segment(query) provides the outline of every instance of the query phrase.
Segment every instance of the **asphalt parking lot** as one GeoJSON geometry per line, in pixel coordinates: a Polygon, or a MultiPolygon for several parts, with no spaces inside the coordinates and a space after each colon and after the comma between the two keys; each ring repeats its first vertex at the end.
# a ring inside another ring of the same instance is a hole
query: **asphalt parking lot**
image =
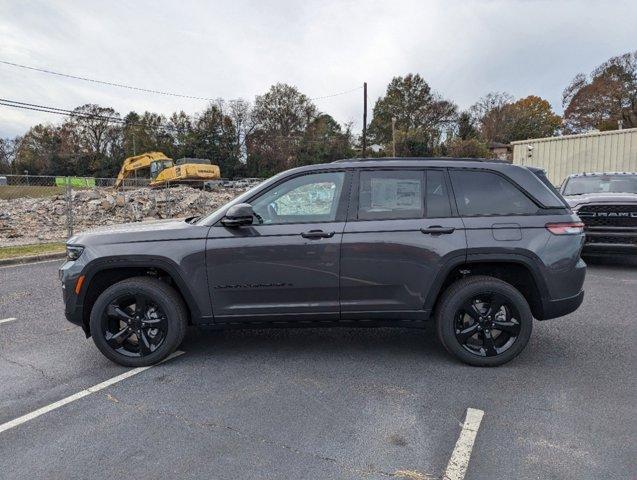
{"type": "Polygon", "coordinates": [[[459,364],[435,340],[433,329],[310,329],[234,331],[190,331],[181,348],[184,354],[107,386],[101,383],[130,371],[107,361],[77,327],[65,321],[57,276],[58,261],[0,269],[0,477],[4,479],[145,478],[283,479],[442,478],[454,453],[469,408],[484,412],[470,456],[466,479],[623,479],[637,476],[636,417],[637,267],[597,262],[589,267],[584,305],[568,318],[536,323],[529,346],[515,361],[495,369],[480,369],[459,364]],[[79,392],[86,396],[33,418],[29,414],[79,392]],[[3,430],[1,425],[27,415],[18,425],[3,430]],[[85,390],[101,384],[103,388],[93,392],[85,390]]]}

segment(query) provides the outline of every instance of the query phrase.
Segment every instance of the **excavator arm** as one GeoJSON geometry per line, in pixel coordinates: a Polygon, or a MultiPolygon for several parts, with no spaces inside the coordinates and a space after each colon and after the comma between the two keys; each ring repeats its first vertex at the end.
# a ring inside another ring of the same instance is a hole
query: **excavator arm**
{"type": "Polygon", "coordinates": [[[123,163],[119,173],[118,174],[114,185],[115,189],[119,189],[125,179],[138,170],[150,167],[152,163],[159,160],[164,161],[172,161],[166,155],[160,152],[149,152],[139,155],[126,158],[123,163]]]}

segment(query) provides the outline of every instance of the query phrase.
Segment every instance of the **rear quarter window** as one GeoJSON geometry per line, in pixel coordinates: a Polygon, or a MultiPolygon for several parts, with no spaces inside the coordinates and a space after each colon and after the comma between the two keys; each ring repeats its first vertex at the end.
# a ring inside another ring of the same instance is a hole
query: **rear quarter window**
{"type": "Polygon", "coordinates": [[[461,216],[530,215],[538,213],[539,209],[537,205],[518,188],[512,183],[502,176],[491,172],[472,170],[452,170],[450,173],[458,210],[461,216]]]}

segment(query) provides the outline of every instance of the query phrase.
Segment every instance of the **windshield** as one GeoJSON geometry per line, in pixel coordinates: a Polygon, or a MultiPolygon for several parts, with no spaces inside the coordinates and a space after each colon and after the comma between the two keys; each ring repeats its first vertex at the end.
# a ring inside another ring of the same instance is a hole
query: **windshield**
{"type": "Polygon", "coordinates": [[[175,164],[173,164],[172,160],[160,160],[151,162],[150,171],[150,176],[152,180],[162,171],[167,168],[171,168],[175,164]]]}
{"type": "Polygon", "coordinates": [[[637,174],[623,174],[621,175],[607,175],[589,176],[573,177],[568,180],[564,190],[564,195],[581,195],[595,193],[637,193],[637,174]]]}

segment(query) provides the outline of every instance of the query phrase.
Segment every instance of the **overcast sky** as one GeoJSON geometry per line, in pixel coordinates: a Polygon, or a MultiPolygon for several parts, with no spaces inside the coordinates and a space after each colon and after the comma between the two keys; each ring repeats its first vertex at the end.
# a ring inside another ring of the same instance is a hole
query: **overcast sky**
{"type": "MultiPolygon", "coordinates": [[[[310,97],[319,97],[355,88],[368,81],[370,110],[393,76],[419,72],[437,92],[465,109],[489,91],[506,91],[519,98],[533,93],[549,100],[556,111],[561,113],[561,92],[576,73],[586,73],[611,56],[637,49],[637,1],[424,1],[264,1],[234,0],[229,2],[197,1],[28,1],[0,0],[0,60],[147,88],[197,96],[252,99],[278,81],[293,84],[310,97]]],[[[58,77],[0,64],[0,98],[70,109],[88,102],[112,107],[121,113],[148,110],[168,114],[177,109],[196,114],[207,102],[137,92],[58,77]]],[[[331,114],[340,122],[353,122],[356,130],[362,126],[362,89],[351,93],[315,101],[320,110],[331,114]]],[[[14,110],[0,105],[0,137],[20,134],[37,122],[60,122],[62,118],[51,114],[14,110]]]]}

